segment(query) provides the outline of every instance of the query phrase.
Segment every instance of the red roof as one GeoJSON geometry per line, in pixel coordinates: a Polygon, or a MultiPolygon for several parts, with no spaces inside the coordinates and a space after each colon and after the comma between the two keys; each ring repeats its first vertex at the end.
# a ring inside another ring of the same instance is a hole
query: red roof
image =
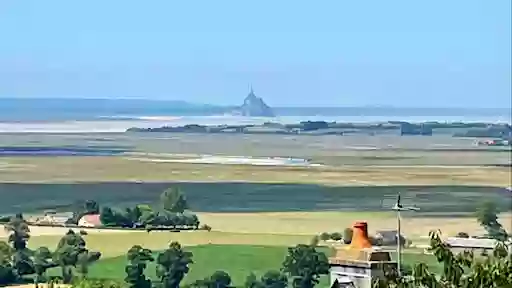
{"type": "Polygon", "coordinates": [[[91,214],[87,215],[84,215],[80,220],[80,221],[84,221],[88,223],[92,224],[96,226],[100,226],[102,224],[100,218],[100,214],[91,214]]]}

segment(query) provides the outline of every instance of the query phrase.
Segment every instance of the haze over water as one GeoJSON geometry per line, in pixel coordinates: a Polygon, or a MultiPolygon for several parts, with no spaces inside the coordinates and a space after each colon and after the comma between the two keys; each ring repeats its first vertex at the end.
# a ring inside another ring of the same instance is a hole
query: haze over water
{"type": "Polygon", "coordinates": [[[356,123],[397,121],[418,122],[432,121],[445,122],[466,122],[511,123],[510,109],[501,109],[411,108],[376,107],[308,108],[273,108],[279,117],[272,118],[231,116],[223,113],[219,107],[171,102],[156,102],[139,100],[135,103],[130,100],[116,100],[108,105],[96,100],[75,99],[71,100],[60,100],[50,105],[41,99],[28,102],[22,105],[13,105],[13,100],[0,99],[0,133],[21,133],[25,132],[54,133],[120,132],[132,127],[141,127],[145,128],[167,126],[180,126],[188,124],[210,125],[261,124],[265,122],[296,123],[303,121],[319,121],[352,122],[356,123]]]}

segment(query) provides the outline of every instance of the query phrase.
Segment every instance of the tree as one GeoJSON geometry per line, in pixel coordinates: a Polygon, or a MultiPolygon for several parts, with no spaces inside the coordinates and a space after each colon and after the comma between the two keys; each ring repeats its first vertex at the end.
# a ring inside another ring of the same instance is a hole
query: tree
{"type": "Polygon", "coordinates": [[[177,188],[172,187],[166,190],[161,194],[160,199],[163,209],[170,212],[179,213],[183,213],[188,207],[187,201],[185,195],[177,188]]]}
{"type": "Polygon", "coordinates": [[[26,244],[30,236],[30,230],[27,223],[24,219],[21,213],[11,218],[11,220],[5,225],[5,229],[9,232],[11,232],[8,239],[8,242],[11,243],[16,251],[23,250],[26,248],[26,244]]]}
{"type": "Polygon", "coordinates": [[[168,249],[158,255],[157,260],[157,264],[158,264],[156,273],[160,280],[164,288],[178,288],[181,282],[185,276],[189,271],[189,265],[193,263],[192,258],[192,252],[183,251],[181,245],[177,242],[172,242],[168,249]]]}
{"type": "Polygon", "coordinates": [[[100,212],[100,207],[98,203],[96,201],[92,200],[86,200],[83,205],[83,215],[95,214],[99,214],[100,212]]]}
{"type": "Polygon", "coordinates": [[[315,286],[319,281],[319,277],[329,273],[329,265],[328,260],[325,254],[317,251],[315,246],[300,244],[294,247],[288,248],[288,254],[283,263],[282,271],[288,274],[291,278],[293,287],[298,288],[310,288],[315,286]]]}
{"type": "Polygon", "coordinates": [[[14,253],[14,249],[5,242],[1,241],[0,244],[0,285],[3,285],[11,283],[15,281],[17,276],[12,265],[11,260],[14,253]]]}
{"type": "Polygon", "coordinates": [[[57,266],[57,264],[52,261],[52,254],[48,248],[46,247],[39,247],[34,253],[34,269],[36,274],[35,281],[36,285],[39,283],[46,281],[46,273],[47,269],[52,268],[57,266]]]}
{"type": "Polygon", "coordinates": [[[286,276],[278,271],[272,271],[272,270],[267,272],[262,276],[261,281],[261,282],[265,288],[283,288],[287,287],[288,283],[288,280],[286,276]]]}
{"type": "Polygon", "coordinates": [[[99,214],[100,212],[100,207],[98,203],[96,201],[92,200],[85,200],[87,201],[75,203],[75,207],[73,212],[73,216],[66,221],[69,224],[78,224],[80,218],[84,216],[85,215],[95,214],[99,214]]]}
{"type": "Polygon", "coordinates": [[[82,236],[76,233],[72,230],[69,230],[60,240],[56,251],[55,251],[53,259],[56,264],[61,267],[63,279],[65,283],[71,283],[74,275],[73,268],[76,268],[78,273],[81,278],[86,278],[90,264],[96,261],[101,257],[101,253],[89,251],[86,247],[86,243],[82,236]]]}
{"type": "Polygon", "coordinates": [[[248,276],[247,275],[244,285],[245,288],[262,288],[262,283],[259,281],[254,273],[252,273],[248,276]]]}
{"type": "Polygon", "coordinates": [[[227,273],[223,271],[217,271],[214,273],[209,277],[201,280],[198,280],[191,284],[190,287],[199,288],[230,288],[231,282],[231,278],[228,273],[227,273]]]}
{"type": "Polygon", "coordinates": [[[487,201],[487,202],[482,203],[482,205],[477,209],[476,214],[477,220],[480,224],[480,225],[484,227],[488,235],[493,238],[501,241],[505,241],[508,237],[507,232],[503,229],[502,225],[498,221],[498,216],[497,216],[499,212],[495,203],[487,201]]]}
{"type": "Polygon", "coordinates": [[[461,238],[468,238],[470,237],[468,233],[464,232],[458,232],[456,235],[456,237],[461,238]]]}
{"type": "Polygon", "coordinates": [[[431,241],[431,249],[437,260],[443,265],[443,271],[441,275],[435,275],[428,270],[428,266],[423,263],[418,264],[413,267],[411,275],[403,276],[398,276],[396,271],[391,270],[386,272],[386,279],[382,280],[376,280],[373,287],[396,287],[402,288],[431,287],[450,288],[454,287],[473,288],[508,288],[512,282],[512,255],[502,243],[498,244],[491,255],[487,256],[478,256],[469,251],[458,254],[454,254],[449,248],[441,239],[439,231],[430,233],[431,241]]]}
{"type": "Polygon", "coordinates": [[[324,232],[320,234],[320,240],[325,241],[330,240],[331,238],[331,234],[327,233],[328,232],[324,232]]]}
{"type": "Polygon", "coordinates": [[[144,276],[144,270],[147,266],[146,262],[150,262],[154,261],[151,250],[145,249],[138,245],[134,245],[136,246],[131,247],[127,253],[128,265],[124,268],[127,275],[124,280],[130,287],[137,288],[147,288],[151,287],[151,281],[144,276]]]}
{"type": "Polygon", "coordinates": [[[343,239],[343,235],[342,237],[341,233],[337,232],[335,232],[330,235],[330,239],[334,240],[335,241],[339,241],[343,239]]]}
{"type": "Polygon", "coordinates": [[[18,276],[35,273],[32,258],[31,260],[32,252],[27,247],[27,242],[30,237],[30,231],[27,223],[24,218],[22,214],[18,214],[13,217],[5,227],[6,230],[11,232],[8,239],[8,242],[11,243],[14,250],[15,251],[12,258],[15,271],[18,276]]]}

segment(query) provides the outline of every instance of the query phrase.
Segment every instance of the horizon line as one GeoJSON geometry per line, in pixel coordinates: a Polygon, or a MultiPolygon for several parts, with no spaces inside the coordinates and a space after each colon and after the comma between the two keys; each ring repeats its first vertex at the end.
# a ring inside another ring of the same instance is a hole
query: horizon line
{"type": "MultiPolygon", "coordinates": [[[[130,97],[125,96],[112,98],[98,97],[81,97],[65,96],[61,97],[41,96],[42,97],[34,96],[23,96],[19,97],[7,96],[0,96],[0,101],[3,100],[106,100],[111,101],[136,100],[152,102],[182,102],[183,104],[187,104],[201,106],[212,106],[221,108],[224,107],[235,107],[241,104],[218,104],[206,103],[190,102],[186,100],[174,99],[161,99],[138,97],[130,97]]],[[[487,110],[491,109],[496,110],[511,110],[512,106],[504,107],[474,107],[452,106],[397,106],[381,104],[366,104],[364,105],[352,105],[342,106],[344,105],[336,106],[329,105],[323,106],[284,106],[280,105],[276,106],[272,106],[269,108],[276,109],[290,108],[323,109],[356,108],[375,108],[398,109],[453,109],[474,110],[483,109],[487,110]]]]}

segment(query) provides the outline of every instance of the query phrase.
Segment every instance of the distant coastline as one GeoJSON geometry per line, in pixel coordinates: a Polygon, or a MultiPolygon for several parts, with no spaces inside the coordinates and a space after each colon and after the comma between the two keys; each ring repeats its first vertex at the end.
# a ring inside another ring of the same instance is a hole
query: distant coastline
{"type": "Polygon", "coordinates": [[[134,127],[127,130],[127,132],[138,133],[149,133],[153,132],[162,133],[187,133],[210,134],[220,134],[224,133],[235,134],[265,134],[288,135],[306,135],[310,136],[331,135],[337,135],[341,136],[350,135],[367,135],[372,136],[385,134],[405,136],[414,135],[426,136],[439,135],[449,135],[456,137],[489,138],[500,139],[499,142],[481,143],[497,146],[512,146],[512,126],[508,124],[474,123],[466,123],[460,122],[448,123],[434,122],[412,123],[400,121],[389,121],[382,123],[344,123],[320,121],[301,121],[301,122],[290,124],[285,124],[274,122],[266,122],[260,125],[206,125],[190,124],[182,126],[166,126],[154,128],[140,128],[134,127]]]}
{"type": "MultiPolygon", "coordinates": [[[[0,98],[0,122],[38,122],[116,120],[139,120],[143,117],[198,117],[202,116],[215,117],[222,117],[232,113],[237,106],[224,106],[188,103],[183,101],[146,100],[142,99],[73,99],[43,98],[0,98]]],[[[303,118],[299,120],[323,117],[325,119],[342,117],[351,119],[357,122],[367,121],[367,122],[395,120],[418,122],[419,121],[431,121],[498,122],[510,122],[512,115],[510,108],[410,108],[370,106],[360,107],[271,107],[277,118],[288,117],[303,118]]]]}

